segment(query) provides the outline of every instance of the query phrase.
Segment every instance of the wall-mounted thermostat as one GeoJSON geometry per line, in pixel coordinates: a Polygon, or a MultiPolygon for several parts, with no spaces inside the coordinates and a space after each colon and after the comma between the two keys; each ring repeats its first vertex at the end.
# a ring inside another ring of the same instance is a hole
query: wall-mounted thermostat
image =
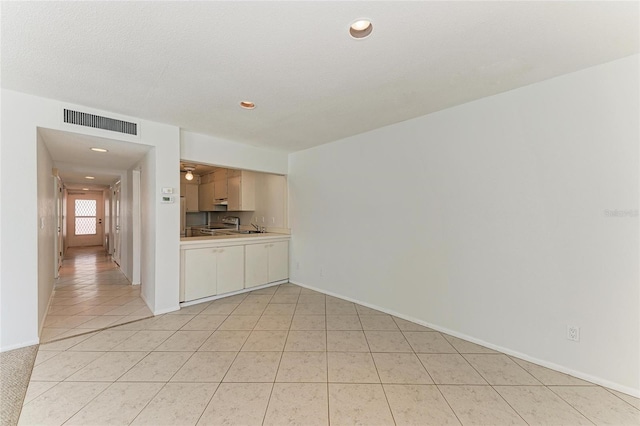
{"type": "Polygon", "coordinates": [[[174,188],[168,187],[163,187],[162,190],[162,194],[173,194],[174,192],[174,188]]]}
{"type": "Polygon", "coordinates": [[[174,203],[174,196],[168,195],[163,195],[161,198],[161,203],[174,203]]]}

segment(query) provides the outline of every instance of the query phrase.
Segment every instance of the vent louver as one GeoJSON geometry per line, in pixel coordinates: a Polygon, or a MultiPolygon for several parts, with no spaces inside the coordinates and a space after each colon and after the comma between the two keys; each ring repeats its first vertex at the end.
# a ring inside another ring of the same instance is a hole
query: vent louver
{"type": "Polygon", "coordinates": [[[133,135],[137,135],[137,123],[128,122],[124,121],[82,112],[64,109],[64,122],[67,123],[101,129],[122,133],[133,135]]]}

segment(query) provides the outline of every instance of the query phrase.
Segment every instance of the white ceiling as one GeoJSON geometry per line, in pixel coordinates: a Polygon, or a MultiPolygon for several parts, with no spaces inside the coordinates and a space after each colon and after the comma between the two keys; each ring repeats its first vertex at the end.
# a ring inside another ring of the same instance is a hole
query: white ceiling
{"type": "Polygon", "coordinates": [[[109,185],[121,177],[119,172],[130,169],[144,157],[150,148],[146,145],[131,143],[55,130],[51,129],[39,128],[38,130],[52,158],[62,180],[67,186],[78,183],[72,187],[89,187],[97,185],[109,185]],[[92,151],[92,147],[108,149],[107,153],[100,153],[92,151]],[[88,180],[84,176],[95,176],[94,180],[88,180]]]}
{"type": "Polygon", "coordinates": [[[638,52],[639,2],[508,2],[401,2],[395,1],[311,2],[6,2],[1,2],[2,87],[170,124],[189,130],[260,146],[296,151],[608,61],[638,52]],[[369,39],[355,40],[348,36],[348,24],[362,16],[371,19],[375,28],[369,39]],[[242,100],[255,101],[257,108],[249,112],[237,105],[242,100]]]}

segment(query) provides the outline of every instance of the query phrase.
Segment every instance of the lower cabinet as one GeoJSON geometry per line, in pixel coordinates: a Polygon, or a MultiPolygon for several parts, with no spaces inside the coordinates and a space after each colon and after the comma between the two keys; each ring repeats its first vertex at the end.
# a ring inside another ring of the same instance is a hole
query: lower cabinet
{"type": "Polygon", "coordinates": [[[275,241],[269,242],[213,247],[196,247],[192,248],[182,247],[180,302],[190,301],[274,282],[288,279],[289,273],[288,251],[289,246],[288,241],[275,241]]]}
{"type": "Polygon", "coordinates": [[[183,264],[184,281],[183,285],[184,293],[183,302],[239,290],[244,288],[244,246],[230,246],[217,248],[197,248],[184,250],[184,260],[183,264]]]}
{"type": "Polygon", "coordinates": [[[200,249],[190,249],[184,251],[183,274],[184,272],[184,298],[180,298],[187,301],[206,297],[216,293],[216,256],[215,249],[211,248],[202,248],[200,249]]]}
{"type": "Polygon", "coordinates": [[[246,245],[245,252],[245,288],[252,287],[277,281],[283,280],[288,278],[289,267],[288,262],[288,241],[270,242],[269,243],[253,244],[246,245]]]}
{"type": "Polygon", "coordinates": [[[216,294],[222,294],[239,290],[244,288],[244,272],[243,268],[245,263],[245,259],[244,246],[231,246],[217,249],[217,289],[216,294]]]}

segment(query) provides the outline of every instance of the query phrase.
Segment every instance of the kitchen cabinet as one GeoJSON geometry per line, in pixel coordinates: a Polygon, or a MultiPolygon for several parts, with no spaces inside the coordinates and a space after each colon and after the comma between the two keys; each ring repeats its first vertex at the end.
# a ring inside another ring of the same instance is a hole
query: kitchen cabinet
{"type": "Polygon", "coordinates": [[[245,288],[252,287],[273,282],[287,279],[289,270],[288,259],[288,241],[273,242],[257,244],[248,244],[245,248],[245,288]]]}
{"type": "Polygon", "coordinates": [[[239,290],[244,287],[244,245],[234,246],[198,248],[187,249],[183,251],[183,280],[181,301],[189,301],[239,290]]]}
{"type": "Polygon", "coordinates": [[[245,255],[244,246],[230,246],[217,249],[217,271],[216,275],[217,281],[217,290],[216,294],[222,294],[239,290],[244,288],[244,273],[245,255]]]}
{"type": "Polygon", "coordinates": [[[245,288],[248,288],[263,284],[268,283],[268,248],[269,244],[253,244],[245,246],[245,288]]]}
{"type": "Polygon", "coordinates": [[[214,194],[216,201],[220,201],[227,200],[228,196],[228,183],[226,179],[225,180],[215,181],[214,182],[214,194]]]}
{"type": "Polygon", "coordinates": [[[246,171],[241,171],[234,176],[227,179],[228,187],[228,211],[255,211],[255,192],[256,180],[255,173],[246,171]]]}
{"type": "Polygon", "coordinates": [[[216,276],[215,249],[209,248],[195,249],[185,250],[184,255],[183,267],[184,277],[184,300],[188,301],[205,297],[216,294],[216,285],[215,278],[216,276]]]}
{"type": "Polygon", "coordinates": [[[228,184],[227,180],[228,176],[227,169],[217,169],[213,174],[215,201],[226,201],[228,196],[228,184]]]}
{"type": "Polygon", "coordinates": [[[275,242],[271,243],[268,251],[269,255],[268,270],[268,282],[273,282],[288,279],[289,277],[289,245],[287,241],[283,241],[279,242],[275,242]]]}
{"type": "Polygon", "coordinates": [[[189,184],[185,184],[185,198],[186,212],[199,212],[199,184],[193,184],[187,183],[189,184]]]}
{"type": "Polygon", "coordinates": [[[209,182],[198,185],[198,201],[199,211],[215,211],[214,198],[214,182],[209,182]]]}

